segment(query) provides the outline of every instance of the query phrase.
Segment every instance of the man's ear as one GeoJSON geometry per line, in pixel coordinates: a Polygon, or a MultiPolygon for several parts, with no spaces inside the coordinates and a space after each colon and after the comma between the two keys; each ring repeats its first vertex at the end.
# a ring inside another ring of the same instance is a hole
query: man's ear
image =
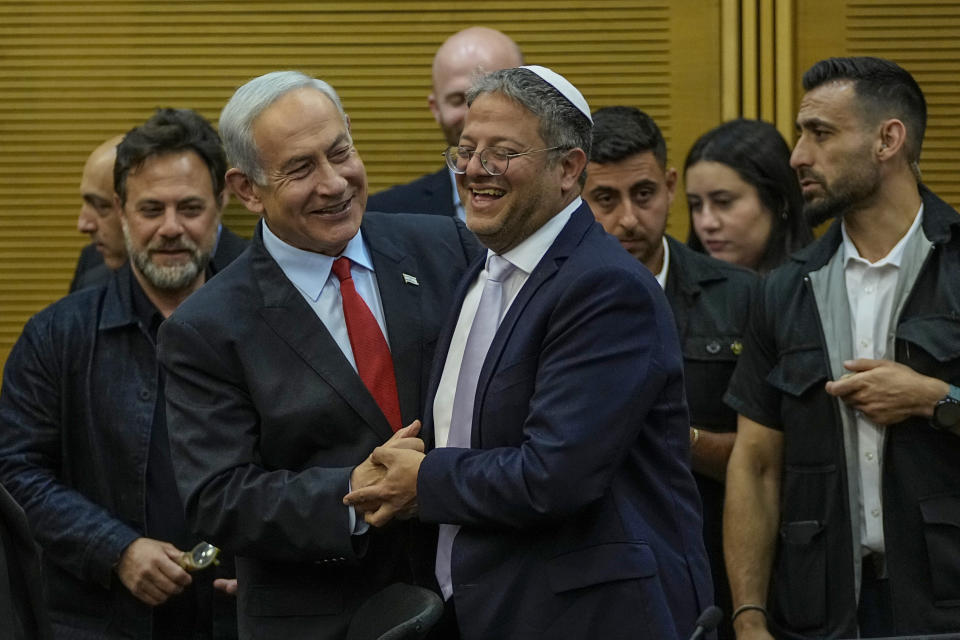
{"type": "Polygon", "coordinates": [[[428,104],[431,112],[436,122],[440,125],[440,113],[435,94],[432,91],[428,96],[428,104]]]}
{"type": "Polygon", "coordinates": [[[880,133],[877,145],[877,151],[878,157],[882,160],[887,160],[893,157],[902,151],[906,143],[907,132],[906,127],[900,119],[892,118],[884,121],[881,125],[880,133]]]}
{"type": "MultiPolygon", "coordinates": [[[[260,197],[259,192],[252,180],[244,173],[236,168],[232,168],[227,171],[225,177],[226,183],[231,191],[238,197],[247,209],[254,213],[261,214],[264,212],[264,206],[260,197]]],[[[224,199],[224,206],[226,203],[226,199],[224,199]]]]}
{"type": "Polygon", "coordinates": [[[579,148],[575,148],[565,152],[561,162],[562,171],[561,188],[565,192],[575,188],[579,190],[579,180],[587,164],[587,157],[585,152],[579,148]]]}
{"type": "Polygon", "coordinates": [[[674,167],[670,167],[665,174],[665,185],[668,196],[668,208],[672,205],[675,195],[676,188],[678,181],[678,172],[674,167]]]}

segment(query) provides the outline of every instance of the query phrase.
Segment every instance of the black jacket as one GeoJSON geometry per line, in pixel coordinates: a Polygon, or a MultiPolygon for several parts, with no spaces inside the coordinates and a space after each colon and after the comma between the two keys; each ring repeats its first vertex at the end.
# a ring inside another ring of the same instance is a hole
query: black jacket
{"type": "MultiPolygon", "coordinates": [[[[857,621],[854,564],[851,518],[848,505],[848,487],[841,420],[836,399],[827,394],[823,384],[832,377],[818,312],[808,274],[825,266],[842,242],[839,221],[817,242],[796,253],[786,264],[769,275],[754,305],[747,341],[726,400],[736,411],[763,425],[784,431],[780,538],[773,566],[768,604],[771,626],[780,637],[856,637],[857,621]]],[[[926,419],[914,417],[886,428],[882,482],[885,551],[897,635],[945,632],[960,628],[960,436],[932,429],[926,419]]],[[[923,186],[923,233],[934,245],[896,322],[895,359],[918,372],[960,385],[960,215],[923,186]]]]}
{"type": "Polygon", "coordinates": [[[369,197],[366,210],[390,213],[417,213],[456,216],[456,210],[453,203],[453,188],[448,170],[444,168],[437,172],[425,175],[407,184],[392,187],[369,197]]]}
{"type": "MultiPolygon", "coordinates": [[[[754,272],[695,251],[667,235],[670,254],[665,291],[675,318],[683,354],[685,388],[692,426],[716,432],[734,432],[736,428],[736,413],[722,402],[741,349],[749,314],[751,294],[759,279],[754,272]]],[[[695,474],[703,505],[703,536],[711,565],[716,603],[727,613],[731,612],[731,602],[722,549],[722,520],[725,484],[706,476],[695,474]]],[[[719,639],[733,638],[733,630],[727,621],[719,629],[719,639]]]]}

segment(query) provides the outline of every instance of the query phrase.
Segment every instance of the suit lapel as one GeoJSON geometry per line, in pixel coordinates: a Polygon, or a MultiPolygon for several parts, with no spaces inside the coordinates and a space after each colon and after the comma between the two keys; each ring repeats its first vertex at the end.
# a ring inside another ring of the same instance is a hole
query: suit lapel
{"type": "Polygon", "coordinates": [[[471,447],[481,449],[480,416],[487,390],[493,374],[499,367],[499,363],[508,342],[525,310],[541,287],[555,276],[564,262],[580,243],[585,234],[594,222],[593,216],[585,203],[576,209],[567,223],[517,294],[495,335],[480,372],[473,412],[473,427],[471,437],[471,447]]]}
{"type": "Polygon", "coordinates": [[[266,250],[263,244],[261,231],[258,226],[250,249],[252,253],[252,269],[263,299],[260,315],[276,334],[288,344],[294,352],[308,364],[326,384],[330,387],[361,417],[365,424],[382,439],[387,439],[393,432],[375,401],[326,328],[266,250]]]}
{"type": "Polygon", "coordinates": [[[384,315],[397,384],[403,427],[420,415],[420,410],[423,333],[421,317],[422,311],[420,274],[415,257],[402,253],[390,239],[391,233],[380,228],[388,222],[381,219],[374,222],[365,222],[363,226],[365,240],[371,252],[384,315]]]}

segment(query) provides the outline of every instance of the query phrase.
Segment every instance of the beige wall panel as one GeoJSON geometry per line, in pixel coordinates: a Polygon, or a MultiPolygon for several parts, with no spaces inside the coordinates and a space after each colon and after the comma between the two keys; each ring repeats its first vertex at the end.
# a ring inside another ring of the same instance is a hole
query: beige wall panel
{"type": "MultiPolygon", "coordinates": [[[[437,169],[444,142],[426,106],[433,52],[450,33],[476,23],[500,28],[521,44],[529,62],[547,65],[566,75],[582,89],[593,108],[617,104],[637,105],[658,119],[667,138],[673,163],[680,164],[695,135],[719,121],[719,43],[718,2],[701,0],[489,1],[475,6],[448,2],[250,2],[26,0],[0,3],[0,317],[0,362],[4,361],[26,318],[66,292],[76,258],[86,239],[75,231],[80,172],[87,153],[105,138],[144,121],[157,106],[194,107],[213,121],[235,88],[253,76],[276,69],[297,68],[325,79],[337,88],[352,119],[356,142],[366,163],[372,192],[437,169]]],[[[256,218],[232,203],[224,217],[229,227],[249,236],[256,218]]],[[[669,230],[683,238],[687,227],[685,207],[676,208],[669,230]]]]}

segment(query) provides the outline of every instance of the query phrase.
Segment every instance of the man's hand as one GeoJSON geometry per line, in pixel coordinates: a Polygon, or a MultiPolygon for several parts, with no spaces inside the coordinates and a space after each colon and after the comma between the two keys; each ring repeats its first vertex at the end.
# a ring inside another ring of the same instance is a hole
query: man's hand
{"type": "MultiPolygon", "coordinates": [[[[386,468],[373,462],[372,455],[355,468],[351,474],[350,484],[352,489],[355,490],[369,486],[381,481],[386,472],[386,468]]],[[[398,430],[384,443],[383,447],[402,448],[411,449],[422,453],[424,449],[424,444],[422,440],[416,437],[419,433],[422,423],[418,420],[414,420],[411,424],[398,430]]]]}
{"type": "Polygon", "coordinates": [[[844,362],[845,368],[852,372],[835,381],[828,381],[825,388],[828,393],[841,399],[877,425],[891,425],[912,416],[931,417],[937,401],[947,395],[950,387],[946,382],[922,375],[902,364],[886,360],[859,359],[844,362]]]}
{"type": "MultiPolygon", "coordinates": [[[[371,455],[351,472],[350,484],[351,489],[355,491],[376,484],[382,480],[386,472],[386,468],[373,462],[371,455]]],[[[416,437],[419,433],[422,424],[419,420],[415,420],[409,425],[400,429],[389,439],[385,442],[384,447],[407,449],[424,452],[424,444],[422,440],[416,437]]],[[[379,503],[366,504],[358,502],[352,505],[359,512],[374,510],[379,507],[379,503]]]]}
{"type": "Polygon", "coordinates": [[[344,503],[359,509],[366,505],[365,521],[374,526],[380,527],[397,517],[410,517],[417,511],[416,499],[417,479],[420,465],[425,456],[421,451],[396,447],[384,446],[374,449],[370,457],[371,463],[385,467],[386,473],[379,483],[360,489],[355,489],[344,498],[344,503]]]}
{"type": "Polygon", "coordinates": [[[214,588],[223,592],[229,595],[236,595],[238,588],[238,582],[236,578],[232,579],[217,578],[213,582],[214,588]]]}
{"type": "Polygon", "coordinates": [[[126,588],[137,598],[148,605],[155,606],[163,603],[172,596],[178,594],[193,581],[190,574],[180,566],[179,560],[184,552],[168,542],[142,537],[133,541],[124,551],[116,568],[117,575],[126,588]]]}

